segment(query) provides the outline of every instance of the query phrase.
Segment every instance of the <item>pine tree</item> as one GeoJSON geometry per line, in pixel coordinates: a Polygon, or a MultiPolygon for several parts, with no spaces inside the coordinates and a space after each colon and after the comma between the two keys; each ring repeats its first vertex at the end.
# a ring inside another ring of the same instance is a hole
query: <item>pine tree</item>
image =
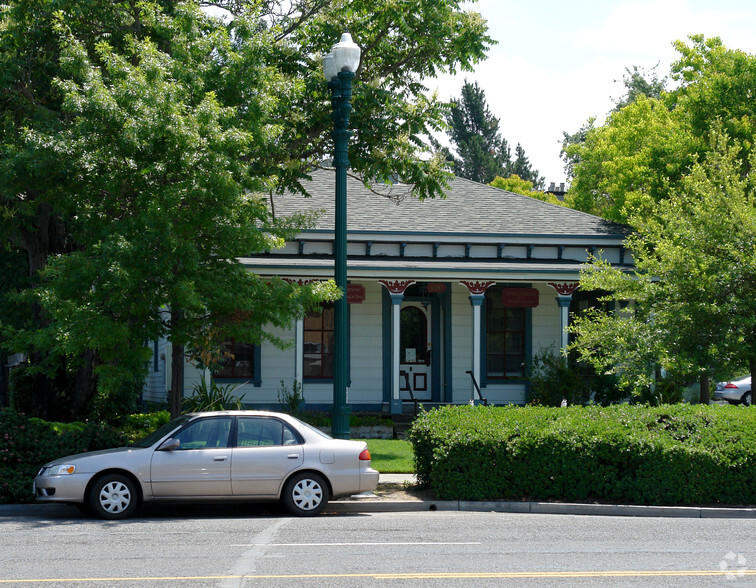
{"type": "Polygon", "coordinates": [[[488,184],[497,176],[506,178],[513,174],[517,174],[523,179],[532,181],[537,188],[543,186],[543,178],[539,177],[538,171],[533,169],[522,147],[518,144],[516,152],[516,160],[512,160],[510,147],[506,139],[502,137],[499,128],[499,119],[492,114],[486,102],[484,91],[475,83],[470,84],[466,81],[463,85],[460,98],[451,100],[451,109],[446,119],[450,127],[449,137],[456,154],[447,149],[442,150],[453,164],[454,171],[457,176],[488,184]]]}

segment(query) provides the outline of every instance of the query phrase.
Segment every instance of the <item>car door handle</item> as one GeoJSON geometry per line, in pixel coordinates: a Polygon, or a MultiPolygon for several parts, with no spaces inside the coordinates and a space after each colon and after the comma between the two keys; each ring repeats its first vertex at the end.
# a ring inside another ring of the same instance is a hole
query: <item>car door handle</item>
{"type": "Polygon", "coordinates": [[[286,457],[289,459],[297,459],[299,458],[299,454],[290,454],[286,457]]]}
{"type": "Polygon", "coordinates": [[[215,458],[214,456],[214,461],[225,461],[227,460],[227,456],[216,456],[215,458]]]}

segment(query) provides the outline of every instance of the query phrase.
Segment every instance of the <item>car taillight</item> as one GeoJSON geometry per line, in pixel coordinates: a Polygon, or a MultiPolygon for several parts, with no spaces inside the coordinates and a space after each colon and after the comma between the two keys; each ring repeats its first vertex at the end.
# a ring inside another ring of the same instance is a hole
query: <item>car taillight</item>
{"type": "Polygon", "coordinates": [[[366,449],[361,452],[359,456],[359,460],[364,461],[370,461],[371,459],[370,453],[368,449],[366,449]]]}
{"type": "Polygon", "coordinates": [[[727,383],[724,387],[726,389],[736,389],[739,387],[733,383],[729,382],[731,383],[727,383]]]}

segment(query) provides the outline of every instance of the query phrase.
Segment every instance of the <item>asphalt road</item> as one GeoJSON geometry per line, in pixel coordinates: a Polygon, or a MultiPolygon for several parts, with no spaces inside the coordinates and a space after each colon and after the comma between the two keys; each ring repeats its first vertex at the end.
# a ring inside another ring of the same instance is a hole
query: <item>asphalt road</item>
{"type": "Polygon", "coordinates": [[[274,507],[154,507],[136,518],[118,523],[87,519],[74,510],[49,516],[0,516],[0,586],[127,587],[150,586],[339,586],[625,586],[756,586],[756,522],[752,519],[684,519],[458,512],[426,512],[323,515],[312,519],[290,518],[274,507]]]}

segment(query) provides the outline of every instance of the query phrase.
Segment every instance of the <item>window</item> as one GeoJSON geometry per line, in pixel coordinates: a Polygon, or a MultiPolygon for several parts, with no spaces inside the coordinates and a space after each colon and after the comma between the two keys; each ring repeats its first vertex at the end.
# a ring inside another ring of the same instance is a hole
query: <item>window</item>
{"type": "Polygon", "coordinates": [[[425,314],[419,307],[406,307],[401,310],[400,317],[400,353],[401,363],[407,364],[412,363],[423,364],[427,364],[427,319],[425,314]]]}
{"type": "Polygon", "coordinates": [[[251,418],[243,418],[238,419],[238,434],[237,447],[256,447],[290,445],[296,445],[300,443],[298,435],[286,424],[276,419],[255,417],[251,418]]]}
{"type": "Polygon", "coordinates": [[[253,344],[238,342],[231,340],[225,343],[225,357],[220,366],[216,371],[214,375],[216,379],[255,379],[255,347],[253,344]]]}
{"type": "Polygon", "coordinates": [[[323,305],[322,312],[312,312],[308,314],[304,321],[303,364],[305,378],[312,379],[333,379],[334,347],[334,308],[333,303],[323,305]]]}
{"type": "Polygon", "coordinates": [[[180,445],[178,450],[185,450],[219,448],[227,448],[232,419],[230,418],[201,418],[191,423],[185,428],[180,431],[174,438],[180,440],[180,445]]]}
{"type": "Polygon", "coordinates": [[[492,287],[486,293],[486,371],[487,377],[492,379],[521,378],[525,376],[526,308],[506,307],[503,301],[501,287],[492,287]]]}

